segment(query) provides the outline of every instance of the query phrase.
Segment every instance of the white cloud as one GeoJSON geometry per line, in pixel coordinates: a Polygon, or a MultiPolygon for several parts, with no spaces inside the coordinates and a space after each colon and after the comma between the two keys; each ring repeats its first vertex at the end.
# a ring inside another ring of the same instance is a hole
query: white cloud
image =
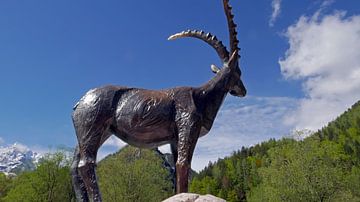
{"type": "MultiPolygon", "coordinates": [[[[115,136],[113,134],[109,139],[104,142],[104,143],[100,148],[97,155],[97,161],[99,161],[106,157],[108,155],[116,152],[127,144],[128,143],[126,143],[115,136]]],[[[168,144],[160,147],[159,146],[159,150],[163,153],[171,153],[170,147],[169,144],[168,144]]]]}
{"type": "Polygon", "coordinates": [[[270,27],[274,26],[274,24],[279,15],[281,11],[281,0],[272,0],[271,7],[272,5],[272,14],[269,21],[269,25],[270,27]]]}
{"type": "Polygon", "coordinates": [[[113,134],[111,137],[107,139],[99,150],[97,155],[97,159],[98,161],[102,159],[108,155],[112,153],[114,153],[118,151],[118,150],[126,145],[127,144],[115,136],[113,134]]]}
{"type": "Polygon", "coordinates": [[[4,139],[0,137],[0,145],[4,144],[5,143],[4,139]]]}
{"type": "Polygon", "coordinates": [[[272,138],[280,138],[290,133],[291,126],[284,124],[284,117],[296,107],[298,103],[296,99],[281,97],[247,97],[243,99],[229,97],[220,111],[216,119],[213,127],[209,134],[199,139],[194,154],[192,164],[192,168],[198,171],[205,167],[209,161],[213,162],[220,158],[230,155],[234,151],[241,149],[242,146],[250,146],[272,138]]]}
{"type": "Polygon", "coordinates": [[[118,147],[120,148],[126,145],[127,144],[115,136],[113,135],[105,141],[103,145],[105,146],[109,146],[118,147]]]}
{"type": "MultiPolygon", "coordinates": [[[[302,99],[298,108],[288,116],[287,123],[295,125],[295,129],[304,129],[317,130],[333,119],[353,104],[360,98],[360,15],[346,16],[346,12],[342,11],[337,11],[330,15],[322,16],[320,12],[322,8],[311,17],[301,16],[298,21],[287,29],[286,36],[288,38],[290,46],[285,55],[284,59],[279,60],[282,73],[286,79],[295,79],[303,81],[303,90],[306,97],[302,99]]],[[[325,6],[332,1],[325,1],[328,2],[325,6]]]]}
{"type": "Polygon", "coordinates": [[[32,145],[34,146],[30,146],[30,150],[37,153],[42,155],[54,152],[51,148],[52,147],[46,147],[38,145],[32,145]]]}
{"type": "Polygon", "coordinates": [[[335,0],[324,0],[321,5],[320,7],[320,11],[325,8],[329,6],[335,2],[335,0]]]}
{"type": "Polygon", "coordinates": [[[12,145],[12,146],[18,149],[19,151],[24,152],[28,151],[29,149],[27,146],[18,142],[17,142],[12,145]]]}

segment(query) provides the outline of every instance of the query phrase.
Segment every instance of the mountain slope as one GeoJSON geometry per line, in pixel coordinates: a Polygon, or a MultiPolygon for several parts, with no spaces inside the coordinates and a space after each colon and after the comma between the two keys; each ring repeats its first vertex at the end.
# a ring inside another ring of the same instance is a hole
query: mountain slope
{"type": "Polygon", "coordinates": [[[335,120],[331,122],[325,127],[314,134],[313,138],[317,137],[318,138],[323,141],[326,140],[333,141],[341,145],[346,153],[351,156],[354,164],[360,164],[360,101],[355,103],[351,108],[341,115],[335,120]]]}
{"type": "Polygon", "coordinates": [[[230,201],[360,201],[360,102],[356,102],[352,107],[322,129],[311,136],[300,141],[296,141],[292,139],[270,140],[249,148],[243,148],[230,156],[210,164],[195,177],[191,183],[190,191],[202,194],[212,194],[230,201]]]}

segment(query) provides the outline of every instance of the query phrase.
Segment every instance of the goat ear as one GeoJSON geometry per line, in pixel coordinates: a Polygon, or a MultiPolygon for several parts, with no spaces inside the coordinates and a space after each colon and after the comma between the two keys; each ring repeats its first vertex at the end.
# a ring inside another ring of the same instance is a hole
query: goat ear
{"type": "Polygon", "coordinates": [[[217,73],[221,70],[216,66],[213,64],[212,63],[211,68],[212,72],[216,74],[217,73]]]}

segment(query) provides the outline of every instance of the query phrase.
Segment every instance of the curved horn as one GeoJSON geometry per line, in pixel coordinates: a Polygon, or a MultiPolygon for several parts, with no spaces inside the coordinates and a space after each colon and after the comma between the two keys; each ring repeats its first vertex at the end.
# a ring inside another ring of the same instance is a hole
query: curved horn
{"type": "Polygon", "coordinates": [[[223,0],[224,9],[226,16],[228,24],[229,33],[230,37],[230,52],[232,53],[237,50],[241,50],[238,47],[239,41],[237,38],[237,33],[236,29],[237,25],[235,24],[233,20],[234,16],[232,13],[232,8],[229,4],[229,0],[223,0]]]}
{"type": "Polygon", "coordinates": [[[168,40],[172,40],[180,38],[188,37],[192,37],[197,38],[202,40],[214,48],[219,56],[223,62],[228,61],[229,57],[229,53],[226,48],[222,43],[222,42],[217,39],[215,35],[214,37],[211,33],[206,33],[203,31],[191,30],[193,31],[187,30],[189,31],[184,31],[170,36],[168,39],[168,40]]]}

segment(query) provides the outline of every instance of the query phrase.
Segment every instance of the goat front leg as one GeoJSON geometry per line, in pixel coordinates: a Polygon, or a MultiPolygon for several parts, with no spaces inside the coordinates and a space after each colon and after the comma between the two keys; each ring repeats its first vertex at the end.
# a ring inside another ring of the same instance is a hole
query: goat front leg
{"type": "Polygon", "coordinates": [[[199,136],[200,130],[200,125],[197,120],[192,119],[188,120],[183,120],[178,126],[178,142],[177,146],[178,150],[178,155],[176,163],[176,192],[181,193],[188,192],[189,173],[191,169],[191,162],[196,143],[199,136]]]}

